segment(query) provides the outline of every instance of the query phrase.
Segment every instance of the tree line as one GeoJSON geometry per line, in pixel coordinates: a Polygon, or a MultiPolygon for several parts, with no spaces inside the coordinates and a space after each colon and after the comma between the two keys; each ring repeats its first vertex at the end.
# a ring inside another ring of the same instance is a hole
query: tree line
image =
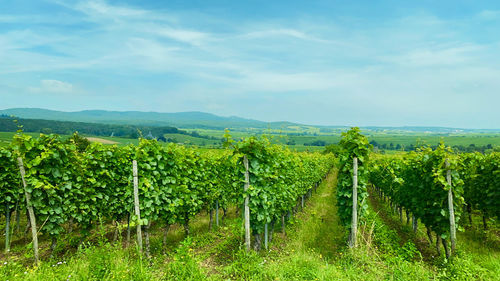
{"type": "Polygon", "coordinates": [[[140,126],[132,125],[110,124],[93,123],[66,121],[61,121],[37,119],[22,119],[5,115],[0,115],[0,131],[9,132],[16,132],[21,125],[24,132],[30,132],[48,134],[71,135],[76,131],[83,135],[103,136],[110,137],[110,136],[135,139],[142,137],[166,141],[164,134],[181,134],[211,140],[219,140],[219,138],[201,135],[197,131],[190,132],[169,126],[140,126]]]}

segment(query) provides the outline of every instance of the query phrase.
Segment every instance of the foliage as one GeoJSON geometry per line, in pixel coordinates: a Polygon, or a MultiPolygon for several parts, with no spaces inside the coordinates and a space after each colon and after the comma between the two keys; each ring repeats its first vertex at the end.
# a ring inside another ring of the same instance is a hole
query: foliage
{"type": "Polygon", "coordinates": [[[1,203],[11,208],[18,202],[22,191],[19,185],[19,173],[15,161],[18,156],[23,159],[26,172],[27,190],[31,197],[40,232],[49,234],[54,239],[75,224],[86,236],[97,222],[120,221],[129,217],[133,223],[148,224],[155,221],[167,225],[178,223],[188,225],[189,221],[204,208],[212,210],[217,200],[223,209],[232,204],[241,204],[243,197],[243,165],[238,161],[243,153],[249,154],[252,186],[249,192],[251,199],[252,227],[256,233],[261,233],[265,223],[277,218],[295,206],[296,200],[305,193],[326,174],[333,164],[333,157],[329,155],[302,153],[293,153],[264,139],[251,139],[237,143],[237,148],[233,154],[230,150],[218,150],[206,151],[175,144],[162,145],[155,140],[141,139],[137,146],[130,145],[125,147],[109,146],[97,143],[84,144],[81,137],[76,134],[66,142],[56,135],[41,135],[37,138],[28,135],[17,134],[11,148],[0,148],[0,162],[2,182],[0,186],[1,203]],[[137,160],[141,217],[139,222],[133,213],[132,160],[137,160]]]}
{"type": "Polygon", "coordinates": [[[266,224],[277,220],[296,206],[298,198],[304,195],[316,184],[320,182],[333,165],[335,159],[330,155],[301,153],[300,155],[278,145],[272,144],[268,138],[249,137],[235,144],[235,154],[240,159],[238,168],[243,175],[245,171],[242,162],[243,155],[247,156],[249,163],[250,185],[248,192],[241,197],[241,203],[245,196],[249,196],[250,215],[251,227],[255,234],[262,233],[266,224]]]}
{"type": "Polygon", "coordinates": [[[463,182],[460,178],[458,171],[460,160],[452,154],[452,150],[441,143],[434,151],[429,147],[424,147],[403,157],[381,157],[374,160],[370,175],[370,180],[377,188],[381,189],[385,196],[389,196],[393,203],[408,210],[430,228],[443,238],[449,237],[450,225],[449,221],[448,190],[453,187],[453,199],[456,224],[459,221],[463,203],[463,182]],[[447,183],[447,170],[451,170],[452,186],[447,183]],[[445,166],[447,161],[450,166],[445,166]]]}
{"type": "Polygon", "coordinates": [[[0,147],[0,208],[6,212],[12,213],[17,205],[23,204],[22,199],[22,193],[21,182],[17,165],[14,152],[11,147],[0,147]]]}
{"type": "Polygon", "coordinates": [[[35,215],[39,221],[43,222],[43,231],[48,233],[52,236],[56,236],[63,231],[62,223],[65,223],[74,211],[75,201],[79,199],[75,192],[78,188],[72,180],[72,176],[81,172],[78,165],[73,164],[79,163],[75,145],[64,145],[58,136],[41,134],[39,138],[33,138],[25,135],[15,134],[14,149],[23,160],[26,173],[27,190],[31,195],[31,203],[35,211],[35,215]]]}
{"type": "Polygon", "coordinates": [[[69,143],[73,143],[75,144],[78,151],[79,152],[84,152],[89,145],[90,145],[90,141],[86,138],[79,135],[78,132],[76,132],[66,141],[69,143]]]}
{"type": "Polygon", "coordinates": [[[459,170],[461,178],[464,180],[464,199],[470,208],[481,211],[486,217],[495,217],[500,220],[500,153],[494,151],[493,153],[484,155],[479,153],[474,153],[464,154],[460,156],[461,161],[461,165],[459,170]]]}
{"type": "Polygon", "coordinates": [[[337,202],[340,219],[343,225],[350,229],[350,225],[352,217],[352,208],[353,204],[352,199],[353,177],[353,160],[355,156],[358,160],[358,186],[357,190],[358,198],[358,213],[362,217],[367,207],[366,198],[368,195],[366,187],[368,178],[368,169],[365,167],[368,160],[369,153],[371,148],[367,138],[361,134],[359,128],[355,127],[349,130],[348,132],[342,133],[342,138],[339,144],[341,148],[339,159],[340,160],[338,177],[337,192],[337,202]]]}

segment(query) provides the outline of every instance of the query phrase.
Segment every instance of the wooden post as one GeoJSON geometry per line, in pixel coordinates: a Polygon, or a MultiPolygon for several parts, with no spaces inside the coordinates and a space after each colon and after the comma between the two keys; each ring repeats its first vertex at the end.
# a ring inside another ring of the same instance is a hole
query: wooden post
{"type": "Polygon", "coordinates": [[[264,242],[266,251],[268,248],[268,236],[269,238],[268,233],[268,224],[266,221],[265,228],[265,237],[264,242]]]}
{"type": "Polygon", "coordinates": [[[18,159],[18,163],[20,171],[22,181],[25,193],[26,200],[29,217],[32,233],[33,243],[35,262],[38,266],[39,261],[38,246],[38,242],[37,231],[35,215],[31,203],[31,198],[30,194],[27,190],[27,185],[25,179],[25,171],[22,158],[20,156],[18,159]]]}
{"type": "MultiPolygon", "coordinates": [[[[250,233],[250,217],[249,202],[249,198],[248,194],[245,198],[244,205],[244,214],[245,236],[245,243],[247,251],[251,250],[250,233]]],[[[250,184],[249,173],[249,168],[248,159],[246,155],[245,155],[243,159],[243,163],[245,168],[245,179],[244,190],[246,193],[248,189],[250,184]]]]}
{"type": "Polygon", "coordinates": [[[219,224],[219,200],[216,200],[216,225],[218,228],[219,224]]]}
{"type": "Polygon", "coordinates": [[[358,172],[358,161],[357,157],[353,157],[353,201],[352,214],[351,235],[349,243],[349,247],[356,247],[357,233],[357,188],[358,180],[357,176],[358,172]]]}
{"type": "Polygon", "coordinates": [[[5,253],[11,252],[10,251],[10,220],[11,214],[10,209],[6,204],[6,211],[5,215],[6,217],[5,236],[5,253]]]}
{"type": "Polygon", "coordinates": [[[451,171],[449,168],[450,165],[448,159],[446,159],[445,163],[447,170],[447,177],[446,175],[448,186],[449,184],[448,197],[449,214],[450,222],[450,231],[451,247],[451,251],[452,255],[455,251],[456,247],[456,232],[455,219],[453,201],[452,185],[451,176],[451,171]]]}
{"type": "Polygon", "coordinates": [[[134,196],[135,214],[137,218],[137,238],[139,250],[142,252],[143,247],[142,246],[142,234],[140,212],[139,198],[138,191],[138,180],[137,161],[133,159],[133,180],[134,196]]]}

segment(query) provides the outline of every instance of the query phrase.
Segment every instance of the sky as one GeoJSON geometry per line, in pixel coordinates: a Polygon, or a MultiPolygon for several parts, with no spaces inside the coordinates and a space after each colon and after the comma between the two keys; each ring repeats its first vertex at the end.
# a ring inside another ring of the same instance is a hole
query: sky
{"type": "Polygon", "coordinates": [[[266,121],[287,121],[319,125],[398,126],[442,126],[462,128],[500,128],[500,1],[429,1],[391,1],[387,0],[345,1],[261,1],[207,0],[191,1],[128,1],[0,0],[0,109],[19,107],[35,107],[67,111],[98,109],[123,111],[132,110],[166,112],[201,111],[224,116],[236,116],[266,121]]]}

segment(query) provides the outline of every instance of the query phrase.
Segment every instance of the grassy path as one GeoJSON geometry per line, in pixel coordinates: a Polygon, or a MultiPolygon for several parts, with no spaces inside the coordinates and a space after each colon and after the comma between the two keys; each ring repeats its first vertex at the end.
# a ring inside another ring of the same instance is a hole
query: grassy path
{"type": "Polygon", "coordinates": [[[336,196],[337,172],[333,171],[320,186],[317,191],[309,201],[308,199],[305,209],[297,215],[296,220],[297,222],[295,226],[290,232],[288,239],[284,241],[289,247],[298,251],[313,251],[328,259],[332,259],[339,254],[339,250],[344,248],[344,230],[339,221],[336,203],[336,196]]]}

